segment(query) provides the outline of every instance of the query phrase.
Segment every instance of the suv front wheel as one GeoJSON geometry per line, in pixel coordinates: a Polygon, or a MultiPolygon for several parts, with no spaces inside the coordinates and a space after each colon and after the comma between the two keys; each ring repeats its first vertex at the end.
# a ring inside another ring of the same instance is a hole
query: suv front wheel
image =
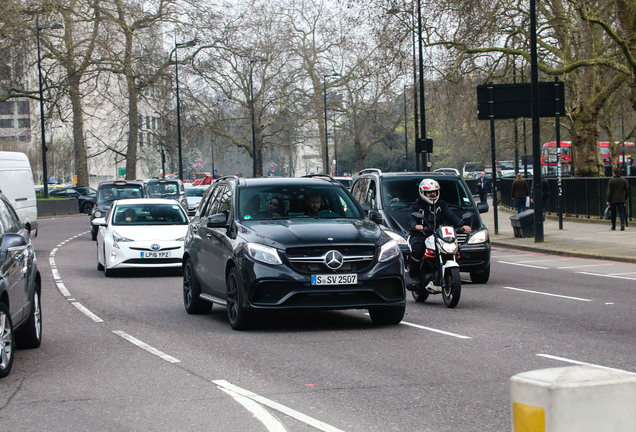
{"type": "Polygon", "coordinates": [[[399,324],[402,320],[405,314],[406,304],[401,306],[381,306],[369,308],[369,313],[370,317],[374,324],[379,325],[394,325],[399,324]]]}
{"type": "Polygon", "coordinates": [[[226,285],[227,287],[227,311],[228,317],[231,327],[235,330],[241,330],[248,329],[252,323],[252,318],[250,313],[247,309],[243,307],[243,294],[242,279],[235,267],[232,267],[228,273],[226,285]]]}
{"type": "Polygon", "coordinates": [[[476,271],[471,271],[470,274],[471,282],[477,284],[484,284],[488,282],[490,274],[490,263],[488,263],[484,268],[484,270],[476,271]]]}
{"type": "Polygon", "coordinates": [[[5,303],[0,303],[0,378],[4,378],[10,373],[12,365],[15,348],[14,339],[13,326],[9,310],[5,303]]]}

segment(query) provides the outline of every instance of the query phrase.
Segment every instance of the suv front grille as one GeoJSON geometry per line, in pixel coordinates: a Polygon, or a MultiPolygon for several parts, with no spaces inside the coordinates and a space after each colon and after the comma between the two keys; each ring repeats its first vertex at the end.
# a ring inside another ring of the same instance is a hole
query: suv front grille
{"type": "Polygon", "coordinates": [[[290,248],[286,250],[287,257],[294,270],[300,273],[310,274],[318,272],[343,273],[357,273],[366,271],[371,267],[374,261],[375,253],[375,246],[325,246],[320,247],[290,248]],[[328,251],[336,250],[342,254],[344,262],[339,269],[333,270],[326,266],[325,259],[328,251]]]}

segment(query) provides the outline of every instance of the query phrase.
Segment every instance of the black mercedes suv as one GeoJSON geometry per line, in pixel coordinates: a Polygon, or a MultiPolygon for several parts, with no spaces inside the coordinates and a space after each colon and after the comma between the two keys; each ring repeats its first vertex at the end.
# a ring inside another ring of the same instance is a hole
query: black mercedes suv
{"type": "Polygon", "coordinates": [[[398,244],[367,216],[342,184],[327,176],[316,176],[301,178],[270,178],[244,179],[229,175],[220,179],[208,190],[191,222],[186,236],[183,263],[183,298],[186,311],[191,314],[209,312],[213,303],[226,307],[230,326],[237,330],[248,328],[255,324],[254,315],[256,311],[300,309],[367,309],[374,324],[387,325],[401,323],[406,307],[403,258],[398,244]]]}
{"type": "Polygon", "coordinates": [[[422,179],[430,178],[440,182],[440,199],[445,201],[457,216],[464,219],[472,227],[471,234],[458,233],[457,238],[459,245],[459,257],[460,271],[469,272],[472,283],[486,283],[490,276],[490,260],[491,248],[488,230],[483,224],[480,214],[488,211],[488,205],[484,203],[476,203],[467,184],[460,176],[448,173],[436,172],[403,172],[385,173],[375,168],[367,168],[356,174],[351,189],[353,195],[367,213],[369,217],[389,233],[397,240],[406,258],[410,251],[407,241],[409,230],[408,222],[411,211],[410,206],[419,198],[418,186],[422,179]]]}

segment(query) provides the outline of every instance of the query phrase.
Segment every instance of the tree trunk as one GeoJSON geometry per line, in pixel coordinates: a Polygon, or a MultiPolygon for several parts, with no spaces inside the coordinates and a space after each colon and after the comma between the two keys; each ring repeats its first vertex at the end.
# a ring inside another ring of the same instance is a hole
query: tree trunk
{"type": "Polygon", "coordinates": [[[138,139],[139,124],[138,115],[138,92],[132,74],[127,73],[126,76],[128,92],[128,125],[129,123],[126,156],[126,180],[133,180],[137,178],[136,170],[138,139]]]}
{"type": "Polygon", "coordinates": [[[83,114],[81,102],[80,85],[80,76],[76,75],[71,75],[69,79],[69,93],[72,105],[73,119],[73,131],[74,153],[75,172],[77,176],[77,185],[89,186],[89,178],[87,162],[86,147],[83,129],[83,114]]]}

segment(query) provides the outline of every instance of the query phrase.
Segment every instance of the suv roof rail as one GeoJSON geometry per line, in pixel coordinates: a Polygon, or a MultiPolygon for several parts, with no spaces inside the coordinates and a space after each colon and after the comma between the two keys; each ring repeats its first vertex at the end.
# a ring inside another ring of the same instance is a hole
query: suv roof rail
{"type": "Polygon", "coordinates": [[[315,177],[327,179],[331,181],[336,181],[333,177],[327,174],[321,173],[312,173],[302,176],[302,178],[313,178],[315,177]]]}
{"type": "Polygon", "coordinates": [[[217,179],[215,179],[220,181],[222,180],[233,179],[234,179],[238,181],[241,179],[236,175],[226,175],[221,177],[217,179]]]}
{"type": "Polygon", "coordinates": [[[359,171],[358,174],[359,175],[370,173],[375,173],[382,174],[382,172],[380,169],[376,168],[366,168],[359,171]]]}

